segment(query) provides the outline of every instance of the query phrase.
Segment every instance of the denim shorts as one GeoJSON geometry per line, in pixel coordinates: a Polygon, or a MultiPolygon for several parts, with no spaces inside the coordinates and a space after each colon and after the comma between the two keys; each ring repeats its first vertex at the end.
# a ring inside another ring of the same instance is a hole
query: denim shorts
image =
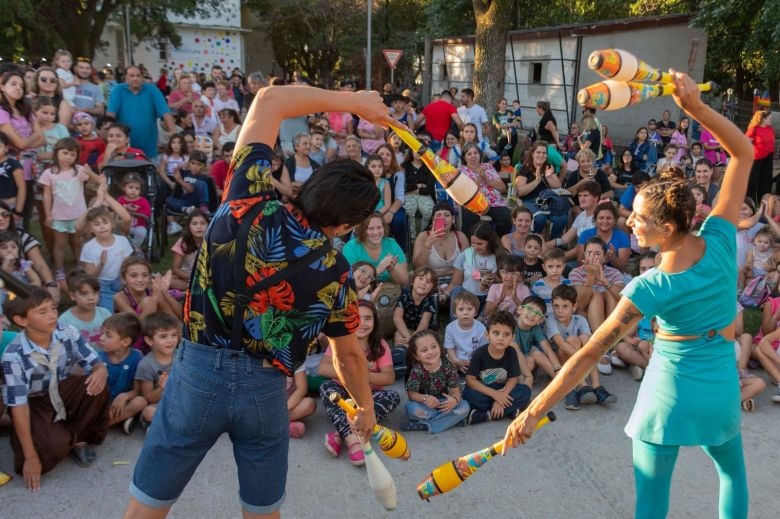
{"type": "MultiPolygon", "coordinates": [[[[289,437],[286,386],[286,377],[275,368],[263,367],[262,361],[243,352],[201,345],[184,340],[178,350],[160,403],[135,467],[130,493],[137,501],[154,508],[169,507],[177,500],[203,458],[223,433],[228,433],[233,444],[234,456],[238,469],[239,497],[243,509],[254,514],[267,514],[278,510],[284,501],[287,474],[289,437]]],[[[214,477],[227,477],[223,474],[214,477]]]]}

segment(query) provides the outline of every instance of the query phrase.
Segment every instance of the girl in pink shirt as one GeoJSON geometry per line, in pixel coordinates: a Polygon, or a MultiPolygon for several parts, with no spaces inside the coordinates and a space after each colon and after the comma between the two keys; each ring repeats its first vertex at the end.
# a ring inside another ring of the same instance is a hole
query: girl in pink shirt
{"type": "Polygon", "coordinates": [[[102,179],[86,165],[77,164],[80,151],[79,144],[75,139],[68,137],[58,140],[53,148],[52,166],[44,171],[37,181],[43,186],[43,205],[45,216],[45,225],[54,231],[54,245],[53,256],[56,272],[57,283],[65,283],[64,257],[65,249],[69,242],[74,258],[80,258],[80,245],[76,227],[77,219],[87,211],[83,185],[89,180],[99,184],[102,179]]]}

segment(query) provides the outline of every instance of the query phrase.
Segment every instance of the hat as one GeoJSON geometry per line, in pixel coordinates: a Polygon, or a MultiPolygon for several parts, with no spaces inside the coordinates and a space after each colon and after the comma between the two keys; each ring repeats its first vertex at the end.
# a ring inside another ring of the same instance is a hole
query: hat
{"type": "Polygon", "coordinates": [[[72,117],[72,122],[74,125],[85,119],[90,119],[88,120],[93,121],[92,116],[85,112],[81,111],[75,113],[72,117]]]}

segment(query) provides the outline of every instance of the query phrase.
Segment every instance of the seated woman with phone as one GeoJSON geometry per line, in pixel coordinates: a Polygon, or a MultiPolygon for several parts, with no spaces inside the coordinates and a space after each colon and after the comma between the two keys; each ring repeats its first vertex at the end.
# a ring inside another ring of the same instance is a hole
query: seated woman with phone
{"type": "Polygon", "coordinates": [[[414,268],[429,267],[436,271],[440,288],[444,285],[449,285],[454,273],[454,261],[461,252],[469,247],[469,241],[463,232],[457,230],[455,213],[452,207],[446,202],[439,202],[432,209],[432,220],[428,228],[420,233],[415,240],[412,260],[414,268]]]}
{"type": "Polygon", "coordinates": [[[351,265],[361,260],[370,263],[376,270],[376,280],[383,282],[393,281],[404,288],[410,283],[407,268],[407,260],[401,248],[394,238],[388,236],[389,230],[380,213],[375,212],[355,228],[353,236],[344,246],[342,253],[351,265]]]}

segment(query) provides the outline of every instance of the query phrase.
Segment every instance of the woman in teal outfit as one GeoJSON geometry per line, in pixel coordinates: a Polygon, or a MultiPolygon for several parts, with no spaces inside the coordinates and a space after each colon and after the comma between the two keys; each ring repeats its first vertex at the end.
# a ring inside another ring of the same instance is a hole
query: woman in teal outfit
{"type": "Polygon", "coordinates": [[[696,236],[689,232],[696,205],[684,180],[660,177],[642,187],[636,197],[628,222],[642,247],[659,246],[662,253],[661,265],[630,282],[623,291],[619,305],[583,348],[564,365],[560,374],[506,430],[506,447],[513,447],[530,439],[537,421],[581,381],[607,350],[615,345],[643,316],[656,317],[659,326],[654,351],[625,432],[633,438],[633,456],[637,495],[635,517],[640,518],[664,518],[668,512],[671,477],[680,446],[700,445],[714,461],[720,480],[720,519],[747,518],[748,494],[740,431],[740,398],[733,346],[737,273],[736,256],[736,221],[746,190],[753,156],[751,144],[733,124],[703,103],[694,81],[684,74],[673,72],[676,103],[716,137],[732,157],[725,172],[719,201],[696,236]]]}

